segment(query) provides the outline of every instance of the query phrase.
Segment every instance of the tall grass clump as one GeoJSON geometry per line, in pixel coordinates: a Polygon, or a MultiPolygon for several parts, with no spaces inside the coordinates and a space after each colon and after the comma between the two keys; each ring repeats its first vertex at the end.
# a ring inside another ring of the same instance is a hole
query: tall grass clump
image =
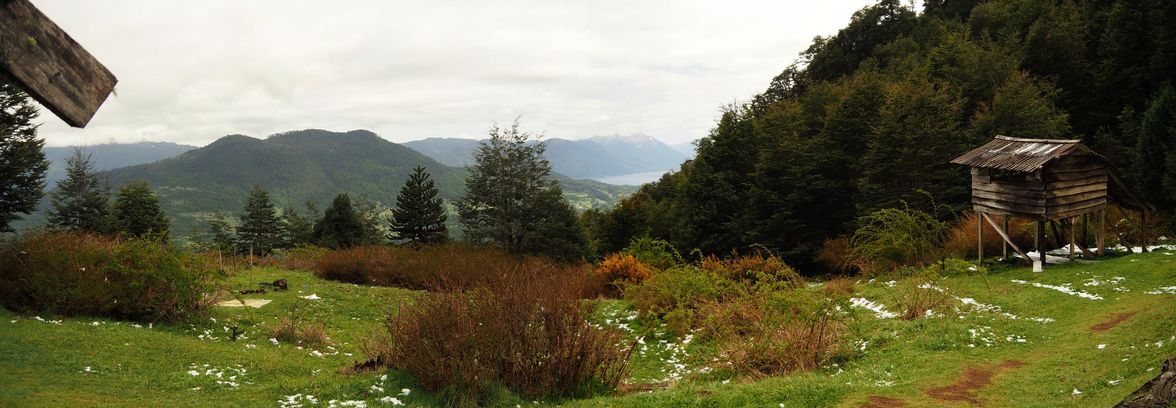
{"type": "Polygon", "coordinates": [[[153,240],[130,239],[126,240],[72,232],[32,233],[23,238],[0,244],[0,299],[6,308],[20,312],[44,312],[62,315],[85,315],[153,322],[158,321],[172,322],[204,314],[210,301],[208,294],[214,292],[216,275],[207,260],[153,240]]]}
{"type": "Polygon", "coordinates": [[[851,238],[852,253],[863,267],[863,272],[870,273],[893,272],[905,266],[928,264],[939,257],[942,243],[947,232],[946,225],[927,213],[909,208],[889,208],[878,210],[859,219],[859,227],[851,238]]]}
{"type": "Polygon", "coordinates": [[[707,302],[700,308],[700,335],[714,340],[719,352],[719,368],[726,368],[740,374],[755,377],[771,376],[812,369],[848,359],[851,350],[844,335],[849,326],[849,303],[846,294],[830,296],[802,291],[777,291],[773,292],[753,292],[722,302],[707,302]]]}
{"type": "Polygon", "coordinates": [[[383,364],[412,373],[428,391],[440,393],[448,405],[483,406],[495,390],[502,387],[529,398],[584,396],[614,390],[627,374],[631,345],[624,344],[624,335],[619,330],[592,325],[585,319],[591,306],[580,299],[593,291],[590,274],[579,268],[562,268],[549,264],[524,264],[507,278],[486,280],[472,290],[434,293],[417,298],[413,305],[401,304],[398,311],[388,316],[380,332],[368,346],[368,357],[383,364]]]}

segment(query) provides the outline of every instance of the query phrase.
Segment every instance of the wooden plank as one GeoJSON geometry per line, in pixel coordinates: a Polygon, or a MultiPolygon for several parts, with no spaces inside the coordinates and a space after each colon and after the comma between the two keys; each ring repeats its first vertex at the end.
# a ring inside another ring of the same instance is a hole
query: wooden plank
{"type": "Polygon", "coordinates": [[[1011,194],[990,192],[982,190],[973,190],[972,197],[976,197],[980,198],[1007,202],[1024,204],[1038,206],[1047,206],[1047,201],[1045,197],[1035,198],[1013,195],[1011,194]]]}
{"type": "Polygon", "coordinates": [[[1041,206],[1023,205],[1019,204],[973,197],[972,202],[975,204],[980,204],[989,207],[1010,211],[1031,214],[1044,215],[1047,207],[1041,206]]]}
{"type": "Polygon", "coordinates": [[[974,182],[972,185],[973,190],[979,190],[997,193],[1002,193],[1034,198],[1044,198],[1046,193],[1044,187],[1036,189],[1031,189],[1015,187],[996,183],[980,183],[974,182]]]}
{"type": "MultiPolygon", "coordinates": [[[[978,237],[977,242],[978,248],[978,261],[977,265],[983,265],[983,227],[984,223],[980,222],[977,222],[978,232],[978,237]]],[[[985,213],[979,212],[979,216],[983,217],[985,213]]]]}
{"type": "Polygon", "coordinates": [[[993,228],[997,230],[998,234],[1003,238],[1006,244],[1012,247],[1014,251],[1021,255],[1025,259],[1031,261],[1028,255],[1017,246],[1009,237],[1005,231],[998,227],[992,219],[988,215],[984,213],[980,213],[983,219],[989,223],[993,228]]]}
{"type": "Polygon", "coordinates": [[[0,0],[0,69],[8,73],[35,99],[64,121],[74,127],[84,127],[114,88],[117,81],[114,75],[66,33],[37,9],[27,0],[0,0]]]}
{"type": "Polygon", "coordinates": [[[1107,195],[1106,190],[1100,190],[1102,191],[1097,191],[1052,198],[1046,200],[1044,205],[1052,207],[1067,205],[1093,199],[1100,198],[1106,199],[1107,195]]]}
{"type": "Polygon", "coordinates": [[[1105,184],[1109,181],[1105,174],[1104,175],[1088,177],[1062,181],[1053,181],[1045,183],[1045,189],[1049,190],[1054,189],[1070,187],[1093,184],[1105,184]]]}
{"type": "Polygon", "coordinates": [[[1074,229],[1074,224],[1071,216],[1068,224],[1069,238],[1070,242],[1069,249],[1069,259],[1073,262],[1075,255],[1075,249],[1076,243],[1074,229]]]}
{"type": "Polygon", "coordinates": [[[1046,214],[1053,215],[1080,209],[1089,208],[1101,205],[1105,205],[1106,201],[1105,197],[1101,197],[1097,198],[1067,204],[1047,207],[1046,214]]]}
{"type": "Polygon", "coordinates": [[[1049,214],[1046,218],[1053,219],[1057,219],[1080,215],[1084,213],[1089,213],[1098,211],[1101,209],[1106,207],[1105,203],[1083,208],[1078,208],[1061,212],[1057,212],[1049,214]]]}
{"type": "Polygon", "coordinates": [[[1105,170],[1105,164],[1098,162],[1072,163],[1056,162],[1056,161],[1047,165],[1047,173],[1078,172],[1100,170],[1105,170]]]}
{"type": "Polygon", "coordinates": [[[1103,191],[1105,195],[1105,192],[1108,186],[1104,183],[1097,183],[1093,184],[1047,190],[1046,193],[1047,198],[1052,198],[1097,191],[1103,191]]]}
{"type": "Polygon", "coordinates": [[[1048,181],[1051,182],[1060,182],[1083,179],[1089,178],[1104,177],[1109,173],[1103,168],[1102,170],[1098,170],[1074,172],[1054,172],[1049,174],[1048,181]]]}
{"type": "Polygon", "coordinates": [[[1006,215],[1019,218],[1034,220],[1038,219],[1042,219],[1046,216],[1043,214],[1039,214],[1019,212],[1006,209],[986,206],[982,204],[973,203],[973,211],[982,211],[989,214],[998,215],[1006,215]]]}

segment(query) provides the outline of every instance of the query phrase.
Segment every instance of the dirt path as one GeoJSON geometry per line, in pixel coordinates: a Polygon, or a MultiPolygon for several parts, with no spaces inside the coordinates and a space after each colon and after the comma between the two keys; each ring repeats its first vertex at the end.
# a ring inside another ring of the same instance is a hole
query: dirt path
{"type": "Polygon", "coordinates": [[[1020,368],[1024,363],[1018,360],[1007,360],[995,366],[984,368],[966,368],[956,382],[948,386],[925,390],[927,395],[937,400],[949,402],[966,402],[977,406],[981,405],[981,399],[973,391],[989,385],[999,370],[1020,368]]]}
{"type": "Polygon", "coordinates": [[[1126,312],[1116,313],[1112,315],[1106,320],[1100,323],[1094,325],[1089,329],[1095,332],[1104,332],[1115,327],[1134,316],[1137,312],[1126,312]]]}
{"type": "Polygon", "coordinates": [[[862,408],[902,408],[907,407],[907,403],[902,400],[894,398],[881,396],[869,396],[865,404],[862,405],[862,408]]]}

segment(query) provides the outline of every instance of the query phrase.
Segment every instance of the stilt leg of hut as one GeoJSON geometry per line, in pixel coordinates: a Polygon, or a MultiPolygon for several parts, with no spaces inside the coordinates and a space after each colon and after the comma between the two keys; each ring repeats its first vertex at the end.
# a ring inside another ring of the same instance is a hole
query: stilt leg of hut
{"type": "Polygon", "coordinates": [[[1035,246],[1039,254],[1040,265],[1041,271],[1044,271],[1046,263],[1046,256],[1044,248],[1045,222],[1046,221],[1043,220],[1037,221],[1035,237],[1035,246]]]}
{"type": "Polygon", "coordinates": [[[1089,242],[1086,238],[1088,233],[1088,214],[1082,214],[1082,226],[1081,243],[1083,248],[1089,248],[1089,242]]]}
{"type": "Polygon", "coordinates": [[[983,221],[984,213],[977,211],[977,227],[978,235],[977,240],[978,260],[977,265],[983,265],[984,252],[983,251],[983,221]]]}
{"type": "Polygon", "coordinates": [[[1107,210],[1101,208],[1098,212],[1098,227],[1095,231],[1095,243],[1098,247],[1098,257],[1107,254],[1107,210]]]}
{"type": "Polygon", "coordinates": [[[1007,247],[1010,247],[1025,260],[1031,263],[1034,260],[1018,247],[1009,237],[1005,231],[1000,228],[992,218],[986,215],[982,215],[983,220],[989,223],[990,226],[994,228],[1004,241],[1007,247]]]}
{"type": "Polygon", "coordinates": [[[1069,250],[1069,259],[1073,262],[1075,255],[1075,248],[1076,244],[1075,237],[1075,220],[1072,216],[1068,221],[1069,239],[1070,237],[1069,250]]]}
{"type": "MultiPolygon", "coordinates": [[[[1002,231],[1005,233],[1001,236],[1008,236],[1009,226],[1009,216],[1006,214],[1002,216],[1002,231]]],[[[1002,258],[1007,260],[1008,256],[1008,251],[1009,245],[1007,241],[1002,241],[1002,258]]]]}

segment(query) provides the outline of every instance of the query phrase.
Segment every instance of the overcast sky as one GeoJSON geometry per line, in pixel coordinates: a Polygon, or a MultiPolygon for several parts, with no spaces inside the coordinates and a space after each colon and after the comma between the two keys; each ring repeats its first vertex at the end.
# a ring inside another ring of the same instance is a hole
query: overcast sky
{"type": "Polygon", "coordinates": [[[523,128],[553,137],[577,139],[596,135],[644,133],[674,144],[705,136],[716,120],[720,106],[756,95],[818,35],[832,35],[871,0],[775,1],[594,1],[253,1],[123,1],[33,0],[34,4],[98,58],[119,78],[115,96],[110,97],[85,129],[72,129],[44,110],[40,132],[50,145],[82,145],[112,142],[163,141],[202,145],[230,133],[260,137],[287,130],[318,128],[340,131],[367,128],[395,142],[434,137],[482,137],[490,124],[508,122],[521,115],[523,128]]]}

